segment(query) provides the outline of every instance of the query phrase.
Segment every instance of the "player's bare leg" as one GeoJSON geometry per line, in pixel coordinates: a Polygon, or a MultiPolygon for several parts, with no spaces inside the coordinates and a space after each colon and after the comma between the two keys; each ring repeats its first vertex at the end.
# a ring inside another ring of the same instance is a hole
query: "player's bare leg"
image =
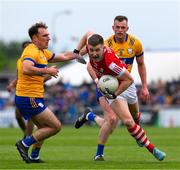
{"type": "Polygon", "coordinates": [[[100,104],[104,114],[104,119],[101,118],[101,121],[98,121],[98,115],[97,118],[95,118],[96,123],[98,124],[100,128],[99,139],[99,143],[105,144],[109,135],[113,132],[116,127],[118,119],[117,117],[107,102],[105,98],[106,97],[100,97],[99,100],[100,104]]]}
{"type": "Polygon", "coordinates": [[[25,132],[25,136],[29,136],[32,135],[34,125],[31,119],[30,118],[27,122],[25,132]]]}
{"type": "Polygon", "coordinates": [[[15,112],[15,116],[19,126],[25,135],[25,133],[26,125],[24,120],[18,109],[16,107],[15,112]]]}
{"type": "Polygon", "coordinates": [[[31,135],[33,130],[33,125],[34,127],[32,120],[29,119],[27,122],[27,125],[24,120],[24,119],[18,109],[16,108],[15,112],[17,123],[18,121],[18,124],[22,130],[24,134],[24,137],[31,135]]]}
{"type": "Polygon", "coordinates": [[[96,155],[94,159],[94,160],[99,161],[104,160],[103,155],[104,150],[104,146],[106,143],[109,137],[112,133],[116,127],[118,120],[118,118],[109,105],[106,99],[103,96],[99,98],[99,102],[104,114],[104,119],[98,116],[95,117],[95,122],[99,125],[100,129],[99,132],[98,143],[96,155]]]}
{"type": "Polygon", "coordinates": [[[80,128],[85,122],[89,120],[89,121],[93,121],[97,123],[100,128],[98,140],[97,152],[95,158],[93,159],[98,160],[104,160],[103,157],[104,146],[107,141],[109,136],[113,131],[116,127],[118,120],[118,118],[112,110],[104,96],[103,98],[103,96],[99,98],[99,101],[102,108],[104,114],[104,118],[103,118],[99,116],[94,114],[92,110],[92,109],[87,108],[85,112],[77,119],[75,124],[75,128],[80,128]]]}
{"type": "Polygon", "coordinates": [[[39,128],[34,132],[34,134],[30,136],[28,136],[24,139],[22,141],[18,141],[16,144],[18,150],[21,156],[26,162],[26,163],[30,163],[31,162],[28,156],[28,149],[32,144],[43,141],[44,139],[49,138],[49,137],[54,135],[59,132],[61,128],[61,124],[59,120],[56,117],[52,111],[48,108],[47,108],[42,112],[33,117],[32,118],[33,123],[39,128]]]}
{"type": "Polygon", "coordinates": [[[135,123],[129,111],[127,102],[124,100],[117,99],[112,102],[111,106],[114,111],[119,117],[127,128],[129,132],[134,139],[139,142],[151,152],[154,156],[154,157],[160,161],[161,161],[165,158],[166,154],[165,153],[161,151],[156,148],[155,147],[149,140],[145,133],[145,132],[142,127],[135,123]]]}
{"type": "Polygon", "coordinates": [[[140,119],[141,112],[140,114],[139,110],[139,107],[137,102],[133,104],[128,104],[129,110],[133,118],[137,125],[138,123],[139,125],[140,119]]]}
{"type": "MultiPolygon", "coordinates": [[[[139,125],[140,124],[140,120],[141,114],[139,111],[139,107],[137,102],[133,104],[129,104],[128,102],[128,107],[132,117],[133,117],[133,118],[135,122],[135,123],[139,125]]],[[[137,144],[141,147],[143,147],[143,145],[137,141],[137,144]]]]}
{"type": "Polygon", "coordinates": [[[61,129],[61,124],[60,122],[54,114],[49,108],[46,108],[43,112],[33,117],[32,118],[34,124],[38,126],[38,129],[34,132],[33,136],[36,140],[37,141],[41,141],[49,137],[54,135],[60,131],[61,129]]]}
{"type": "Polygon", "coordinates": [[[114,130],[115,129],[118,122],[118,118],[117,117],[114,113],[115,112],[109,111],[104,110],[104,122],[100,128],[99,132],[98,143],[96,155],[94,158],[95,161],[100,161],[104,160],[104,147],[110,135],[114,130]]]}

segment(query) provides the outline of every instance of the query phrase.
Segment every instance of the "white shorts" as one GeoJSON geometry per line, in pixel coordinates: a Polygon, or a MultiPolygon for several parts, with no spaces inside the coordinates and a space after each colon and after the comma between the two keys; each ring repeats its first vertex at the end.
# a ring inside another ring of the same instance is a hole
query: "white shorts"
{"type": "MultiPolygon", "coordinates": [[[[138,100],[137,95],[137,91],[134,83],[130,85],[127,89],[128,90],[126,90],[118,96],[117,95],[116,99],[124,100],[126,100],[128,104],[133,104],[137,103],[138,100]]],[[[111,104],[115,99],[108,99],[109,104],[111,104]]]]}

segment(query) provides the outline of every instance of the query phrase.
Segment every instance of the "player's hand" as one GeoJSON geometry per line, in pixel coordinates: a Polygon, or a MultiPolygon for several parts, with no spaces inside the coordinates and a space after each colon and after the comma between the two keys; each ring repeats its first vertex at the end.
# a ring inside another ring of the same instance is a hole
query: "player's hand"
{"type": "Polygon", "coordinates": [[[56,78],[58,77],[59,70],[58,69],[57,67],[56,69],[56,65],[54,65],[48,68],[47,69],[47,74],[48,74],[56,78]]]}
{"type": "Polygon", "coordinates": [[[6,88],[8,92],[12,92],[14,87],[12,84],[9,84],[6,88]]]}
{"type": "Polygon", "coordinates": [[[45,82],[51,79],[52,77],[52,76],[48,74],[44,74],[43,76],[44,78],[44,82],[45,82]]]}
{"type": "Polygon", "coordinates": [[[111,99],[115,99],[117,96],[116,95],[109,92],[107,88],[105,92],[103,92],[101,91],[106,98],[111,99]]]}
{"type": "Polygon", "coordinates": [[[104,96],[109,99],[115,99],[117,96],[115,94],[111,94],[107,88],[105,92],[100,89],[99,81],[97,77],[94,81],[96,84],[98,91],[104,96]]]}
{"type": "Polygon", "coordinates": [[[82,57],[84,56],[78,55],[78,58],[77,56],[76,61],[82,64],[86,64],[86,62],[84,58],[82,57]]]}
{"type": "Polygon", "coordinates": [[[141,91],[140,92],[140,98],[141,98],[143,102],[147,102],[150,98],[150,95],[147,87],[142,87],[141,91]]]}
{"type": "Polygon", "coordinates": [[[74,49],[73,54],[76,59],[76,61],[82,64],[86,64],[86,62],[84,58],[84,57],[79,54],[79,50],[74,49]]]}
{"type": "Polygon", "coordinates": [[[94,80],[95,85],[96,83],[97,88],[101,87],[100,86],[99,83],[99,79],[97,78],[95,79],[94,80]]]}
{"type": "Polygon", "coordinates": [[[86,63],[85,59],[81,56],[80,57],[76,59],[76,61],[82,64],[86,64],[86,63]]]}

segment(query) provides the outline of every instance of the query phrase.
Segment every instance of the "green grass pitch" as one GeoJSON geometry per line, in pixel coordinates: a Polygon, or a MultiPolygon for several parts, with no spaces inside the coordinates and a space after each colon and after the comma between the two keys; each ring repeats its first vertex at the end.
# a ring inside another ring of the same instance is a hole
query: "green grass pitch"
{"type": "Polygon", "coordinates": [[[15,147],[15,142],[21,138],[22,136],[20,129],[14,128],[5,128],[0,129],[0,169],[49,169],[47,170],[54,169],[172,169],[180,169],[180,128],[167,128],[145,127],[146,132],[152,143],[156,145],[160,149],[166,152],[167,156],[164,161],[160,162],[155,159],[145,148],[138,147],[134,139],[131,138],[127,131],[124,127],[118,127],[115,131],[111,136],[105,148],[105,162],[94,162],[93,157],[96,151],[98,131],[98,127],[90,127],[84,126],[78,130],[72,127],[64,126],[63,127],[62,131],[55,136],[50,138],[51,139],[46,140],[41,151],[41,158],[47,163],[39,164],[27,164],[21,160],[20,156],[15,147]]]}

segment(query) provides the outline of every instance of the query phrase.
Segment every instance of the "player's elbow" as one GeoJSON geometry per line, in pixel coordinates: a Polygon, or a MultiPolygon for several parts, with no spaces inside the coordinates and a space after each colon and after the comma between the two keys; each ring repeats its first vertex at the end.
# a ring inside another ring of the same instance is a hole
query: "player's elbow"
{"type": "Polygon", "coordinates": [[[130,81],[130,85],[134,83],[134,79],[131,77],[129,81],[130,81]]]}
{"type": "Polygon", "coordinates": [[[22,67],[22,73],[27,75],[31,75],[29,69],[25,67],[22,67]]]}
{"type": "Polygon", "coordinates": [[[58,133],[61,129],[62,127],[60,122],[59,121],[55,123],[54,124],[52,128],[52,134],[54,135],[58,133]]]}
{"type": "Polygon", "coordinates": [[[134,83],[134,79],[131,77],[129,77],[127,81],[128,86],[129,86],[134,83]]]}
{"type": "Polygon", "coordinates": [[[86,34],[87,37],[89,37],[93,35],[94,34],[96,33],[92,31],[87,31],[86,34]]]}

